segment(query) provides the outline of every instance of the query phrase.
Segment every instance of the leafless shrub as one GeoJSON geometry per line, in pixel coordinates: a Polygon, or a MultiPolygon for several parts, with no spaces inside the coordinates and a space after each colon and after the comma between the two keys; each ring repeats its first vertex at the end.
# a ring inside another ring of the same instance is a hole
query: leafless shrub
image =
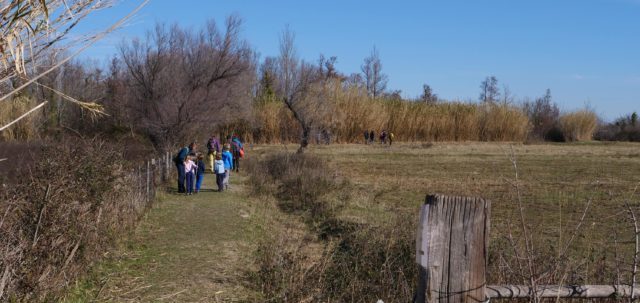
{"type": "Polygon", "coordinates": [[[0,242],[3,249],[0,255],[0,267],[5,274],[0,292],[2,300],[37,301],[52,301],[72,282],[125,230],[133,225],[146,207],[146,202],[136,189],[137,182],[119,153],[98,142],[90,142],[90,144],[58,145],[48,145],[44,147],[36,162],[19,168],[21,173],[10,177],[15,180],[0,191],[0,199],[5,202],[0,206],[1,219],[0,242]]]}
{"type": "Polygon", "coordinates": [[[301,215],[311,228],[324,238],[331,236],[345,228],[336,217],[337,212],[343,204],[344,195],[335,198],[335,192],[346,188],[348,182],[338,180],[328,167],[326,162],[315,156],[302,154],[278,153],[267,157],[256,164],[255,160],[249,165],[249,169],[254,190],[273,195],[278,199],[278,207],[286,213],[301,215]]]}
{"type": "Polygon", "coordinates": [[[638,114],[634,111],[632,114],[621,117],[617,119],[612,123],[600,122],[597,130],[594,136],[595,140],[612,141],[623,141],[640,142],[640,124],[638,121],[638,114]]]}
{"type": "Polygon", "coordinates": [[[529,118],[532,128],[529,136],[534,140],[543,140],[562,141],[561,136],[558,136],[559,130],[557,129],[559,123],[560,111],[556,103],[553,102],[550,90],[547,90],[543,97],[537,98],[533,101],[525,100],[523,104],[523,109],[529,118]]]}
{"type": "Polygon", "coordinates": [[[283,153],[252,161],[249,167],[253,188],[261,194],[271,194],[278,198],[279,209],[290,215],[300,215],[317,237],[308,238],[304,236],[295,237],[285,230],[282,234],[276,234],[260,243],[257,255],[258,272],[255,277],[265,297],[276,302],[296,302],[305,300],[367,302],[379,299],[389,300],[408,301],[412,298],[416,274],[414,260],[414,225],[410,223],[415,221],[414,214],[402,213],[390,221],[362,224],[346,221],[336,216],[340,207],[332,198],[342,201],[348,200],[350,190],[347,184],[338,181],[328,169],[325,161],[312,155],[283,153]]]}

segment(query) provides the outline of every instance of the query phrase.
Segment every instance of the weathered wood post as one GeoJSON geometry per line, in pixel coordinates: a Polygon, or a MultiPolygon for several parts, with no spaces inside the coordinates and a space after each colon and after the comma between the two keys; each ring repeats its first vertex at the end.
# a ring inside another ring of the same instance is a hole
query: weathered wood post
{"type": "Polygon", "coordinates": [[[429,302],[485,302],[485,276],[487,260],[487,250],[489,234],[489,224],[490,202],[480,198],[458,197],[451,197],[439,195],[429,195],[421,209],[417,237],[416,259],[420,272],[417,290],[414,302],[420,303],[429,302]]]}
{"type": "Polygon", "coordinates": [[[150,161],[147,161],[146,176],[146,202],[149,202],[150,200],[150,161]]]}

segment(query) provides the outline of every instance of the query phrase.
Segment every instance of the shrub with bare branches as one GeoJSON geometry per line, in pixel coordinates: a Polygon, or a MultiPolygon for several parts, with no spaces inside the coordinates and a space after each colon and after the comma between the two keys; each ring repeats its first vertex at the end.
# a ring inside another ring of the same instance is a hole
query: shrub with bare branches
{"type": "Polygon", "coordinates": [[[249,120],[250,108],[250,95],[254,80],[253,52],[245,41],[240,38],[241,20],[234,15],[227,19],[224,32],[220,31],[215,23],[211,20],[201,31],[195,32],[175,26],[168,27],[160,24],[142,40],[137,39],[120,47],[122,68],[124,72],[112,73],[111,83],[119,83],[125,85],[123,90],[117,91],[113,101],[123,99],[133,122],[135,130],[149,136],[156,148],[164,149],[197,131],[201,133],[212,132],[217,126],[241,119],[249,120]]]}
{"type": "Polygon", "coordinates": [[[18,173],[10,177],[12,182],[4,185],[0,197],[3,203],[0,207],[0,245],[3,249],[0,255],[0,280],[0,300],[39,301],[52,301],[71,283],[125,230],[134,224],[147,206],[145,199],[136,191],[134,177],[120,153],[99,142],[88,142],[91,144],[63,145],[46,145],[38,156],[38,161],[15,168],[18,173]]]}

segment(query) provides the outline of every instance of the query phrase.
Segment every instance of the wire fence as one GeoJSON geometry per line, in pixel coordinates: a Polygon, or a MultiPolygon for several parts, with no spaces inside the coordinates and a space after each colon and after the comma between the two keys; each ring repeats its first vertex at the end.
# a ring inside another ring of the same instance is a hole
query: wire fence
{"type": "Polygon", "coordinates": [[[147,204],[155,200],[157,191],[161,187],[165,186],[174,175],[175,165],[169,152],[167,152],[146,161],[138,166],[134,171],[136,192],[140,195],[147,204]]]}

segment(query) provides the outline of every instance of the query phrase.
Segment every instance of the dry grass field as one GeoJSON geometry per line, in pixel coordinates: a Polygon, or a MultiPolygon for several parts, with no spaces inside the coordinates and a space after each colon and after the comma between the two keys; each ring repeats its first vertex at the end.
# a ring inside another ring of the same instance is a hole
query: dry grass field
{"type": "MultiPolygon", "coordinates": [[[[623,283],[630,278],[629,273],[633,250],[633,231],[625,201],[634,211],[638,209],[640,197],[634,190],[640,183],[640,145],[627,143],[593,143],[567,144],[449,143],[413,143],[395,144],[391,147],[378,144],[370,145],[332,145],[312,147],[307,153],[319,156],[328,162],[326,172],[334,178],[348,181],[350,193],[344,200],[338,216],[343,220],[368,225],[375,225],[398,213],[414,213],[417,220],[419,206],[424,200],[426,194],[434,193],[483,197],[492,201],[489,283],[522,283],[529,274],[515,268],[519,259],[532,258],[539,265],[534,274],[540,282],[569,283],[623,283]],[[526,252],[523,234],[523,226],[532,242],[532,252],[526,252]],[[520,205],[525,219],[524,225],[520,219],[520,205]]],[[[248,156],[260,158],[278,151],[295,152],[295,145],[255,145],[248,156]]],[[[415,222],[407,222],[401,227],[408,234],[414,232],[415,222]]]]}
{"type": "Polygon", "coordinates": [[[132,239],[133,246],[93,269],[91,277],[73,290],[67,301],[72,302],[93,298],[109,301],[158,301],[326,302],[410,302],[416,283],[414,240],[418,210],[427,193],[483,197],[492,200],[488,284],[528,284],[530,276],[539,284],[625,284],[631,281],[633,230],[628,210],[639,211],[638,195],[633,192],[640,181],[640,145],[624,143],[539,144],[531,145],[499,143],[402,143],[391,147],[379,145],[344,145],[312,146],[303,156],[295,154],[296,145],[247,145],[247,157],[241,164],[241,174],[234,177],[234,189],[227,194],[206,193],[190,198],[172,196],[154,206],[132,239]],[[524,234],[532,243],[527,249],[524,234]],[[525,222],[520,221],[520,205],[525,222]]]}

